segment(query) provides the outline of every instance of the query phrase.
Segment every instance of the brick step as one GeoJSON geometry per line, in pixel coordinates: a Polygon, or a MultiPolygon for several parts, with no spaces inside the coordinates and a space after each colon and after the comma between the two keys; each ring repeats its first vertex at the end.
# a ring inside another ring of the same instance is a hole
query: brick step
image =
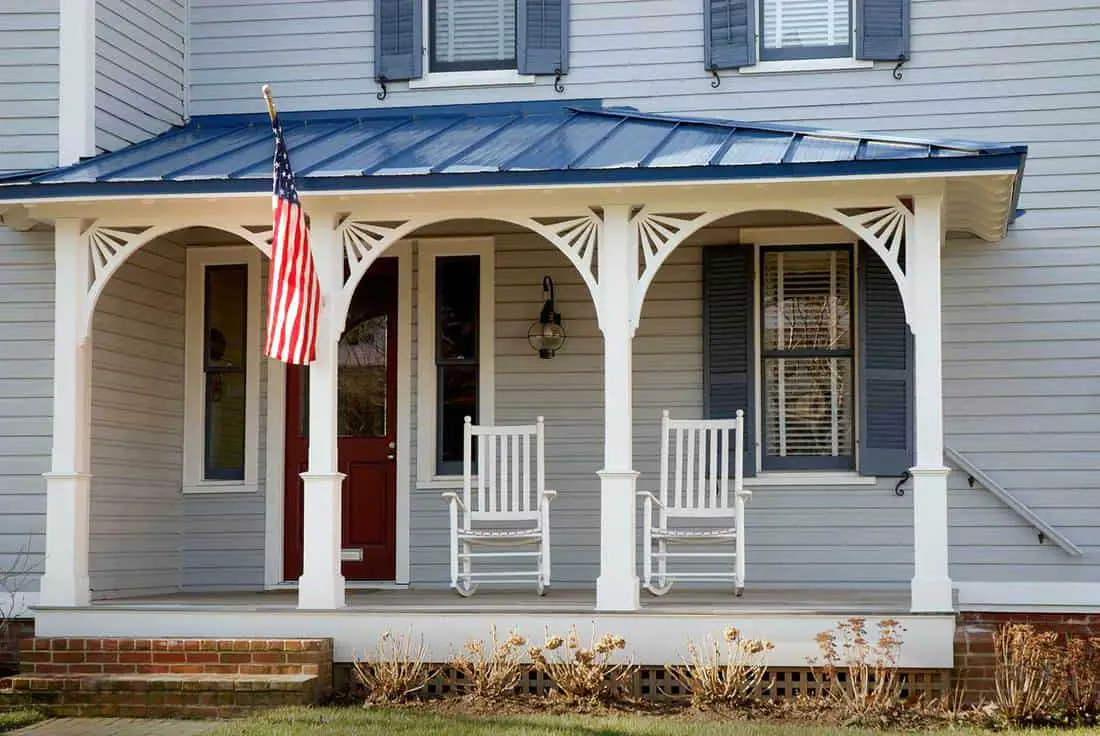
{"type": "Polygon", "coordinates": [[[317,703],[318,676],[307,674],[268,674],[264,675],[160,673],[156,674],[41,674],[21,675],[10,678],[10,688],[0,692],[0,700],[10,700],[37,707],[54,716],[170,717],[221,718],[238,716],[269,708],[287,705],[308,705],[317,703]]]}

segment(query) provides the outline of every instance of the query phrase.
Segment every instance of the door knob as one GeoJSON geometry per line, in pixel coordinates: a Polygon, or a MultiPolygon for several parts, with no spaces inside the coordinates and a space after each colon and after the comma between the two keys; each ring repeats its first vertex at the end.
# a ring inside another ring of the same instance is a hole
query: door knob
{"type": "Polygon", "coordinates": [[[397,454],[394,451],[396,447],[395,441],[390,441],[388,444],[388,448],[392,451],[387,454],[387,459],[394,460],[397,454]]]}

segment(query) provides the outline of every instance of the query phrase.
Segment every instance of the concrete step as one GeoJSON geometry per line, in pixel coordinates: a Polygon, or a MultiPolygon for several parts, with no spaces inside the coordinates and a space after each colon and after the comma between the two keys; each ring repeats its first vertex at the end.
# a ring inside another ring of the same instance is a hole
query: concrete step
{"type": "Polygon", "coordinates": [[[310,674],[273,674],[253,675],[222,673],[70,674],[30,674],[11,677],[7,689],[0,691],[0,701],[18,702],[39,708],[54,716],[167,717],[220,718],[233,717],[283,705],[305,705],[317,703],[318,676],[310,674]]]}

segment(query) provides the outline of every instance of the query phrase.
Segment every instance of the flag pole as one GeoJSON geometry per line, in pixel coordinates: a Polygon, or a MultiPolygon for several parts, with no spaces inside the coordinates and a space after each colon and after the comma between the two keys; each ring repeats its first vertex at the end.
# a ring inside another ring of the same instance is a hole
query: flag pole
{"type": "Polygon", "coordinates": [[[273,123],[276,117],[276,110],[271,91],[270,85],[264,84],[262,87],[262,91],[267,107],[268,113],[273,123]]]}

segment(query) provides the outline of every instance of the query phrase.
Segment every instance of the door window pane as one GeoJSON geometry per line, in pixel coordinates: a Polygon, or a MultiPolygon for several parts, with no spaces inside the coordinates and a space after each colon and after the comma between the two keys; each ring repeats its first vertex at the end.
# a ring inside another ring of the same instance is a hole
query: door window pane
{"type": "Polygon", "coordinates": [[[516,67],[516,0],[431,0],[432,17],[431,46],[431,71],[450,71],[492,69],[510,69],[516,67]]]}
{"type": "Polygon", "coordinates": [[[388,316],[383,314],[365,320],[346,330],[339,344],[338,395],[337,419],[339,436],[382,437],[387,436],[388,360],[388,316]]]}
{"type": "Polygon", "coordinates": [[[243,265],[208,266],[205,271],[204,330],[204,367],[205,381],[204,404],[205,428],[204,478],[208,480],[244,480],[245,431],[245,398],[246,376],[244,361],[247,326],[247,266],[243,265]]]}

